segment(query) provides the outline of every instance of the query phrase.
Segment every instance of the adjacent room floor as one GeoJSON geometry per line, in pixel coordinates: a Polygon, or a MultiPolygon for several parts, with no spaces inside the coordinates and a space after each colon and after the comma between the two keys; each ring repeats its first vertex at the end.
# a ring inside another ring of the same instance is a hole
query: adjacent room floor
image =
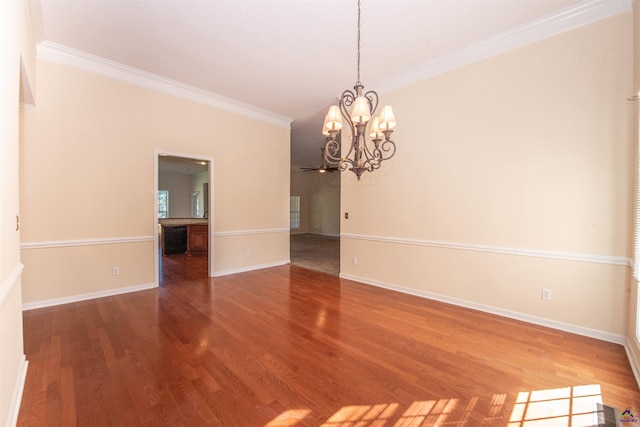
{"type": "Polygon", "coordinates": [[[313,234],[293,234],[291,237],[290,249],[291,253],[291,263],[295,265],[314,270],[321,271],[334,275],[338,275],[340,271],[340,241],[339,237],[328,236],[313,234]]]}

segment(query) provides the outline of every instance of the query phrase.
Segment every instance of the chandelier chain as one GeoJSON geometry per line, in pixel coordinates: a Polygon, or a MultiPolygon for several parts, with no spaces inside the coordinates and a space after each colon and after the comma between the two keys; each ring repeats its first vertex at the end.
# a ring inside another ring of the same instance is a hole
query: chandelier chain
{"type": "Polygon", "coordinates": [[[360,61],[361,39],[361,2],[362,1],[358,0],[358,11],[357,34],[357,84],[361,86],[360,77],[360,61]]]}

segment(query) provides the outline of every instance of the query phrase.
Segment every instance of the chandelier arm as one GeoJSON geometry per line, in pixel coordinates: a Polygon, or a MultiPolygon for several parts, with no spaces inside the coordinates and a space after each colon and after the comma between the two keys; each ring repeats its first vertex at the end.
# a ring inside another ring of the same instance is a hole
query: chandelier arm
{"type": "Polygon", "coordinates": [[[371,151],[369,151],[367,147],[366,161],[364,163],[363,161],[363,166],[367,167],[368,171],[372,171],[380,167],[380,158],[375,155],[377,148],[375,148],[371,151]]]}
{"type": "Polygon", "coordinates": [[[373,150],[379,156],[380,162],[387,160],[391,158],[395,155],[396,151],[396,147],[395,142],[389,139],[390,140],[384,140],[380,145],[373,150]],[[384,153],[389,153],[385,157],[384,153]]]}
{"type": "Polygon", "coordinates": [[[366,140],[366,135],[364,134],[362,135],[363,143],[363,152],[365,156],[368,160],[373,160],[376,156],[376,152],[377,148],[375,147],[372,149],[369,148],[369,145],[366,140]]]}
{"type": "Polygon", "coordinates": [[[356,132],[353,123],[349,120],[348,125],[349,123],[349,127],[351,134],[351,140],[349,144],[349,149],[347,153],[341,156],[341,162],[347,162],[352,165],[355,165],[355,162],[351,158],[352,153],[355,153],[354,156],[357,160],[357,153],[355,140],[356,136],[356,132]]]}
{"type": "Polygon", "coordinates": [[[336,164],[341,161],[340,152],[340,145],[337,140],[328,138],[325,144],[324,154],[324,158],[326,159],[328,163],[332,164],[336,164]]]}
{"type": "Polygon", "coordinates": [[[339,171],[342,172],[346,171],[349,167],[351,163],[349,160],[350,159],[344,159],[340,161],[337,166],[339,171]]]}
{"type": "Polygon", "coordinates": [[[357,95],[353,90],[347,89],[341,95],[339,102],[339,106],[341,111],[344,118],[350,121],[349,113],[346,109],[346,107],[350,107],[354,102],[357,95]]]}
{"type": "MultiPolygon", "coordinates": [[[[353,161],[350,160],[351,155],[354,150],[354,143],[356,136],[356,130],[354,125],[352,121],[347,107],[350,107],[355,101],[357,94],[350,90],[345,90],[342,94],[339,103],[340,110],[343,117],[345,123],[347,123],[350,130],[352,139],[349,145],[349,151],[345,154],[341,156],[341,161],[349,160],[349,161],[353,166],[353,161]]],[[[343,138],[345,136],[343,132],[342,134],[343,138]]]]}
{"type": "Polygon", "coordinates": [[[341,160],[338,165],[338,168],[340,172],[343,172],[349,169],[351,165],[351,167],[353,167],[353,163],[350,159],[344,158],[346,159],[341,160]]]}
{"type": "Polygon", "coordinates": [[[341,150],[340,143],[336,140],[334,135],[334,138],[328,138],[325,144],[324,155],[325,158],[329,164],[337,164],[337,167],[340,172],[346,171],[352,163],[350,159],[341,157],[341,150]]]}
{"type": "Polygon", "coordinates": [[[375,117],[375,113],[377,109],[379,101],[378,95],[376,91],[370,90],[371,91],[367,91],[364,95],[369,101],[369,105],[370,113],[372,118],[375,117]]]}

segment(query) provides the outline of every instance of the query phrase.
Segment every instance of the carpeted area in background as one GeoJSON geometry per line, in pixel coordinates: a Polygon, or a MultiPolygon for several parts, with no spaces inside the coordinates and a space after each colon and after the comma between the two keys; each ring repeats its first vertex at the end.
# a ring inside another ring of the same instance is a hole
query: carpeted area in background
{"type": "Polygon", "coordinates": [[[302,267],[325,272],[334,275],[338,275],[340,271],[340,241],[339,237],[335,237],[313,234],[296,234],[291,235],[290,250],[291,263],[302,267]]]}

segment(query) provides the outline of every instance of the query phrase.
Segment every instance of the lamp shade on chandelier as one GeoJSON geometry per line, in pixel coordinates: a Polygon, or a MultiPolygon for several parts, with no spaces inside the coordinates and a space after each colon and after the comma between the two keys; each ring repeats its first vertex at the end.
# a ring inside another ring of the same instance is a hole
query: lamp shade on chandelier
{"type": "Polygon", "coordinates": [[[325,117],[322,133],[327,137],[324,153],[327,161],[333,164],[337,164],[340,171],[350,170],[356,174],[358,181],[364,171],[372,172],[380,167],[382,162],[391,158],[396,152],[395,142],[391,140],[391,135],[396,125],[395,117],[391,106],[383,106],[379,116],[375,116],[378,105],[378,94],[374,91],[363,92],[364,87],[360,81],[360,0],[358,0],[358,15],[357,80],[353,91],[348,89],[343,92],[339,99],[338,105],[332,105],[325,117]],[[350,147],[341,150],[341,144],[345,143],[344,138],[338,139],[345,121],[351,133],[350,147]],[[367,136],[372,140],[367,142],[367,136]]]}

